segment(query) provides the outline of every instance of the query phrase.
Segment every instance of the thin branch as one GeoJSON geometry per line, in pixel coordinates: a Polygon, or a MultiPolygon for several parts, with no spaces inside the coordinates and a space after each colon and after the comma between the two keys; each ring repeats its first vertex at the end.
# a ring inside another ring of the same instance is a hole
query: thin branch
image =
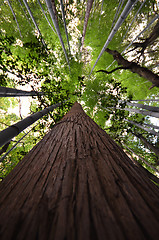
{"type": "Polygon", "coordinates": [[[118,67],[110,71],[104,70],[99,70],[95,72],[103,72],[109,74],[110,74],[120,69],[130,69],[127,67],[118,67]]]}

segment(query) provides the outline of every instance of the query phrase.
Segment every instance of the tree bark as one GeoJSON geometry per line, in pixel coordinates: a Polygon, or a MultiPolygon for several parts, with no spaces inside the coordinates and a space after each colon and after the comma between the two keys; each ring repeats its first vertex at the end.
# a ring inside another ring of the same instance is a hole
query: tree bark
{"type": "Polygon", "coordinates": [[[115,50],[111,50],[107,48],[105,51],[112,55],[115,60],[117,61],[118,65],[122,65],[125,68],[130,70],[131,72],[136,73],[140,76],[145,78],[149,81],[152,82],[152,87],[151,85],[150,89],[156,86],[157,87],[159,87],[159,76],[148,69],[144,67],[142,67],[138,64],[134,62],[131,62],[123,58],[120,53],[115,50]]]}
{"type": "Polygon", "coordinates": [[[146,177],[145,171],[135,165],[115,142],[92,120],[85,113],[77,102],[64,118],[58,123],[53,128],[25,157],[8,176],[4,179],[0,185],[0,234],[1,240],[21,239],[26,240],[47,240],[51,239],[62,240],[100,240],[107,239],[112,240],[116,239],[123,240],[141,240],[150,239],[157,240],[159,233],[159,190],[157,186],[146,177]]]}
{"type": "Polygon", "coordinates": [[[134,48],[141,48],[141,54],[144,54],[144,52],[148,46],[152,45],[159,36],[159,20],[158,20],[153,30],[150,34],[149,37],[144,40],[144,42],[135,42],[132,44],[136,47],[134,48]]]}
{"type": "MultiPolygon", "coordinates": [[[[154,167],[150,164],[142,157],[135,152],[134,153],[133,149],[129,148],[126,144],[122,143],[122,145],[128,149],[128,150],[134,154],[141,160],[143,161],[141,162],[143,162],[148,166],[154,170],[155,172],[159,174],[159,171],[154,167]]],[[[159,178],[157,182],[159,185],[159,178]]],[[[137,160],[133,159],[134,162],[137,162],[135,161],[137,160]]],[[[153,174],[152,176],[154,176],[153,174]]],[[[154,180],[156,180],[155,178],[154,180]]]]}
{"type": "Polygon", "coordinates": [[[93,2],[93,0],[88,0],[87,3],[87,7],[85,16],[83,30],[81,42],[81,52],[83,47],[83,46],[86,33],[87,26],[89,17],[93,2]]]}
{"type": "Polygon", "coordinates": [[[127,102],[126,105],[131,106],[133,106],[148,110],[148,111],[159,112],[159,107],[155,107],[147,105],[136,103],[131,102],[127,102]]]}
{"type": "Polygon", "coordinates": [[[148,111],[137,109],[131,108],[127,108],[115,107],[116,109],[125,110],[131,112],[133,112],[148,116],[150,116],[154,117],[159,118],[159,112],[148,111]]]}
{"type": "Polygon", "coordinates": [[[45,0],[47,5],[47,7],[49,11],[49,13],[55,28],[59,39],[63,50],[65,55],[65,57],[69,67],[69,71],[70,69],[70,65],[69,61],[65,47],[62,37],[59,26],[57,16],[55,1],[53,0],[45,0]]]}
{"type": "Polygon", "coordinates": [[[154,129],[159,129],[159,126],[158,126],[151,124],[143,123],[144,125],[150,127],[154,129]]]}
{"type": "Polygon", "coordinates": [[[60,106],[63,103],[59,103],[52,105],[40,111],[33,114],[18,122],[5,129],[0,132],[0,147],[7,143],[9,141],[16,136],[25,129],[29,126],[31,125],[38,120],[51,111],[52,111],[56,108],[60,106]]]}
{"type": "Polygon", "coordinates": [[[140,124],[136,122],[126,119],[126,121],[146,131],[147,131],[147,132],[159,137],[159,133],[154,130],[148,128],[143,126],[140,124]]]}
{"type": "Polygon", "coordinates": [[[134,133],[135,132],[131,133],[134,135],[142,141],[146,148],[147,148],[153,152],[159,157],[159,148],[158,148],[149,142],[140,134],[134,133]]]}
{"type": "Polygon", "coordinates": [[[19,90],[14,88],[2,87],[0,85],[0,97],[17,97],[30,96],[34,96],[43,95],[45,94],[44,92],[28,91],[19,90]]]}
{"type": "Polygon", "coordinates": [[[56,8],[55,0],[51,0],[52,7],[55,17],[57,23],[59,26],[58,21],[58,16],[56,8]]]}

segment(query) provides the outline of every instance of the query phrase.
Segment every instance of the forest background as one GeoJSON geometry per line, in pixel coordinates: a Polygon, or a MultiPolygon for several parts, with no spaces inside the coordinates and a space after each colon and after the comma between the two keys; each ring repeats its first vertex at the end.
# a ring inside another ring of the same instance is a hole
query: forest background
{"type": "MultiPolygon", "coordinates": [[[[103,53],[92,73],[92,68],[114,25],[126,5],[127,1],[107,1],[63,0],[63,4],[68,36],[65,28],[63,14],[60,1],[52,1],[56,6],[55,15],[66,51],[65,53],[55,29],[48,11],[46,1],[42,0],[14,1],[4,1],[0,0],[0,86],[37,92],[37,96],[31,97],[0,97],[0,131],[31,114],[53,104],[69,100],[56,109],[25,130],[16,137],[6,146],[2,147],[0,151],[1,157],[19,141],[12,151],[0,162],[0,178],[3,179],[26,154],[66,113],[76,100],[81,103],[87,114],[99,125],[131,156],[155,175],[159,169],[159,124],[158,117],[153,117],[151,112],[158,112],[159,102],[159,87],[151,87],[151,82],[128,69],[119,69],[108,74],[99,70],[110,71],[118,67],[117,61],[113,62],[113,56],[107,52],[103,53]],[[142,115],[144,105],[156,108],[150,111],[146,107],[146,114],[142,115]],[[26,7],[26,1],[34,18],[34,22],[26,7]],[[20,139],[27,131],[31,131],[21,141],[20,139]],[[41,96],[38,92],[43,92],[46,94],[41,96]],[[84,38],[83,29],[87,30],[84,38]],[[136,107],[136,103],[141,105],[136,107]]],[[[124,58],[134,62],[158,75],[159,69],[159,46],[158,39],[159,31],[154,31],[155,27],[159,25],[158,16],[158,4],[156,0],[139,1],[134,4],[129,14],[113,38],[108,47],[121,53],[152,20],[156,17],[154,21],[132,45],[123,54],[124,58]],[[152,34],[154,38],[146,47],[143,52],[142,44],[152,34]]]]}

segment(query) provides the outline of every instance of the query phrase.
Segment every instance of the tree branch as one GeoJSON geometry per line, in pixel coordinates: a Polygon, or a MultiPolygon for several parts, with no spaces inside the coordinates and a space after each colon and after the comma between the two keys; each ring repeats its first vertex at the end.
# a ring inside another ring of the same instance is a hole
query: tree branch
{"type": "Polygon", "coordinates": [[[129,69],[129,67],[120,67],[116,68],[110,71],[102,70],[95,71],[98,72],[103,72],[109,74],[110,74],[120,69],[129,69]]]}

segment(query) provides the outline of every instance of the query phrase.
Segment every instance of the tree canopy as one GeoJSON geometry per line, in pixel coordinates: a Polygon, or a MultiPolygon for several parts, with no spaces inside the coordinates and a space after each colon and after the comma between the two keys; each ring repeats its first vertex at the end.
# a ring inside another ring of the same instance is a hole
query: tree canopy
{"type": "MultiPolygon", "coordinates": [[[[16,145],[14,149],[0,164],[1,178],[5,177],[9,172],[21,159],[42,137],[55,123],[59,121],[70,108],[75,101],[80,102],[88,114],[130,154],[146,167],[146,166],[129,148],[142,157],[151,165],[159,169],[159,160],[157,155],[137,136],[141,135],[154,147],[159,148],[159,137],[131,123],[132,121],[141,125],[148,124],[148,128],[158,132],[154,125],[159,126],[157,118],[142,115],[139,107],[140,113],[123,110],[127,107],[133,109],[137,107],[126,104],[134,101],[151,106],[159,106],[159,100],[146,102],[147,98],[154,100],[159,98],[159,87],[154,87],[150,90],[151,82],[128,69],[121,69],[111,54],[105,51],[91,74],[91,70],[112,30],[125,8],[128,1],[123,1],[123,5],[119,5],[119,1],[103,1],[67,0],[59,1],[29,0],[1,1],[0,6],[0,86],[40,92],[45,92],[43,96],[39,95],[28,98],[24,97],[29,107],[25,114],[21,114],[25,106],[20,97],[0,99],[0,131],[30,114],[53,104],[69,99],[66,103],[40,120],[38,125],[31,126],[32,131],[16,145]],[[54,16],[50,16],[47,2],[54,3],[51,8],[54,16]],[[113,72],[106,75],[101,69],[113,72]],[[26,2],[30,10],[26,9],[26,2]],[[111,71],[118,67],[118,71],[111,71]]],[[[118,51],[125,59],[147,69],[158,76],[159,56],[158,31],[158,22],[159,14],[157,1],[153,0],[135,1],[129,13],[109,44],[109,49],[118,51]],[[143,30],[143,34],[136,38],[143,30]]],[[[12,140],[7,148],[1,155],[2,157],[29,129],[22,133],[12,140]]],[[[155,172],[151,168],[147,167],[149,171],[155,172]]]]}

